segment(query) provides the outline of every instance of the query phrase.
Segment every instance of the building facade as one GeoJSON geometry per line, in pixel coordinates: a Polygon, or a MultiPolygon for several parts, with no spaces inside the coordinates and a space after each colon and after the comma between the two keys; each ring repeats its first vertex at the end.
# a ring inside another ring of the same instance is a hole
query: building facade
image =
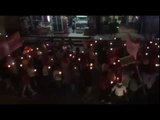
{"type": "Polygon", "coordinates": [[[157,37],[159,37],[159,24],[160,20],[159,22],[159,16],[140,16],[140,24],[139,33],[144,35],[146,38],[150,39],[154,33],[155,34],[156,34],[157,37]]]}

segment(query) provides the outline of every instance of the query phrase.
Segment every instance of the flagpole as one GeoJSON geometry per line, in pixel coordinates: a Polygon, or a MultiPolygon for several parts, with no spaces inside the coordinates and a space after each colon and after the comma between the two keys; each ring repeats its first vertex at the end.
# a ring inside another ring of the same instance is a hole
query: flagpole
{"type": "MultiPolygon", "coordinates": [[[[146,91],[144,85],[144,83],[140,74],[139,68],[137,63],[134,65],[136,65],[136,69],[138,74],[139,80],[140,80],[142,84],[142,88],[145,95],[146,95],[146,91]]],[[[132,36],[128,33],[128,36],[130,40],[133,40],[132,36]]],[[[134,55],[135,61],[137,58],[137,52],[135,57],[134,55]]]]}

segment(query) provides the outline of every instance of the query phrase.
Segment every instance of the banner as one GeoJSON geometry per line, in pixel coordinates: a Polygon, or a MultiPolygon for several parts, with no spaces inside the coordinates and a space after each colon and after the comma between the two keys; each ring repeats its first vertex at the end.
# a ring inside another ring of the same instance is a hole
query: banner
{"type": "Polygon", "coordinates": [[[131,64],[135,64],[136,62],[134,58],[135,57],[128,55],[130,56],[127,56],[120,58],[120,62],[122,67],[123,67],[127,66],[131,64]]]}

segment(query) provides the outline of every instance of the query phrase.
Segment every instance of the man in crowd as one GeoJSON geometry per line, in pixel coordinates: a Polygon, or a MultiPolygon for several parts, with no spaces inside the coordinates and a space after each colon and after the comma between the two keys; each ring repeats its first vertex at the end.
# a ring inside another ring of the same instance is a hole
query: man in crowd
{"type": "Polygon", "coordinates": [[[127,92],[127,91],[126,87],[121,83],[123,82],[119,82],[112,88],[113,98],[113,103],[118,104],[123,104],[125,100],[125,96],[127,92]]]}

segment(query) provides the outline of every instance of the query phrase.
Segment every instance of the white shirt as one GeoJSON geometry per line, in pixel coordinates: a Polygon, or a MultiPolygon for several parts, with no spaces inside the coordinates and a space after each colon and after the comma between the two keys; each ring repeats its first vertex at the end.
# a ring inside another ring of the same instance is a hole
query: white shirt
{"type": "Polygon", "coordinates": [[[118,96],[123,96],[127,91],[125,86],[117,87],[119,86],[115,85],[112,90],[113,91],[115,91],[115,95],[118,96]]]}

